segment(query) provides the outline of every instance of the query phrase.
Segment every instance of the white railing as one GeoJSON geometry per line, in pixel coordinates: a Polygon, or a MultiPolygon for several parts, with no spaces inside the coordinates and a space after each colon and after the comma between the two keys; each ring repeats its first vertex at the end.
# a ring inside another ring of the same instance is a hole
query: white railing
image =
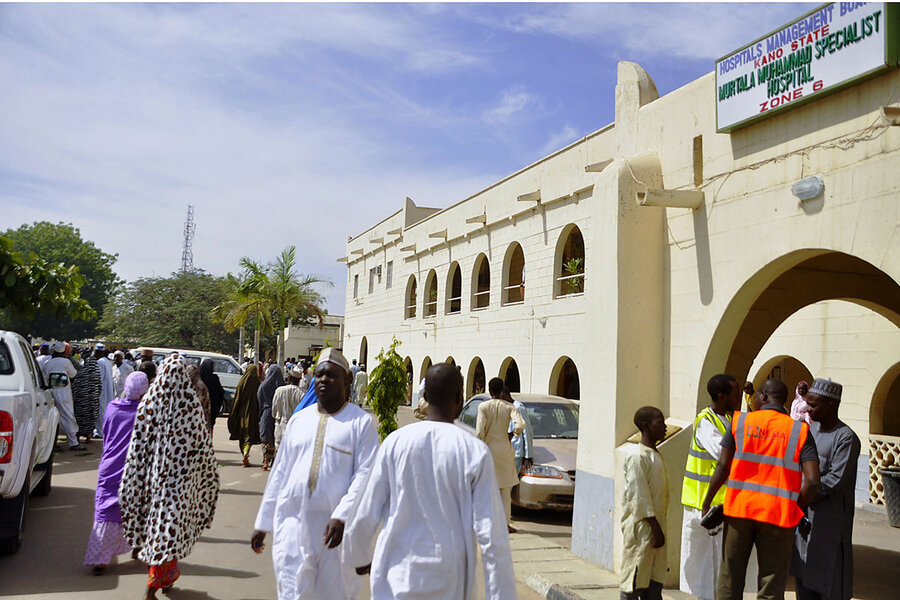
{"type": "Polygon", "coordinates": [[[878,469],[894,466],[900,466],[900,437],[875,434],[869,434],[869,479],[870,501],[874,504],[885,505],[882,478],[878,469]]]}
{"type": "Polygon", "coordinates": [[[461,302],[462,298],[461,296],[449,298],[447,301],[449,307],[448,314],[453,314],[461,312],[461,302]]]}
{"type": "Polygon", "coordinates": [[[578,274],[558,277],[557,280],[560,284],[560,290],[559,295],[563,296],[583,293],[584,285],[584,281],[585,273],[580,273],[578,274]],[[572,280],[577,279],[582,279],[581,290],[577,291],[569,291],[566,289],[567,287],[564,282],[572,280]]]}
{"type": "Polygon", "coordinates": [[[505,305],[524,303],[525,291],[524,282],[507,286],[503,288],[506,293],[506,300],[505,305]],[[516,298],[513,298],[514,294],[513,293],[514,289],[518,293],[516,298]]]}

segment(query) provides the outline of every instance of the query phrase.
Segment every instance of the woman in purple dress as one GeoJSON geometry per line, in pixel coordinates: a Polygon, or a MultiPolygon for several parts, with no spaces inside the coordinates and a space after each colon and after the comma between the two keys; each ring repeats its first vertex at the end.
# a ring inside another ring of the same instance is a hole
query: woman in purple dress
{"type": "Polygon", "coordinates": [[[124,538],[118,493],[135,422],[136,412],[142,396],[147,392],[149,385],[147,374],[138,370],[126,378],[123,398],[114,400],[107,408],[103,429],[103,451],[99,467],[95,503],[94,522],[83,564],[94,566],[93,573],[101,575],[114,556],[133,551],[124,538]]]}

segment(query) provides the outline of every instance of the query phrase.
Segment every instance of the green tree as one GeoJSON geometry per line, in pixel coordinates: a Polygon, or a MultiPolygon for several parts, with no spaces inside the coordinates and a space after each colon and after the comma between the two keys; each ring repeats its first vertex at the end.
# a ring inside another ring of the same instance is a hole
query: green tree
{"type": "MultiPolygon", "coordinates": [[[[34,255],[29,256],[27,262],[20,252],[12,252],[12,242],[8,238],[0,236],[0,309],[14,318],[25,320],[33,318],[36,313],[41,312],[52,315],[61,320],[95,319],[96,312],[85,299],[80,297],[82,287],[87,281],[75,265],[51,264],[34,255]]],[[[2,327],[16,330],[14,327],[3,325],[2,327]]],[[[27,334],[32,332],[25,330],[17,330],[27,334]]]]}
{"type": "MultiPolygon", "coordinates": [[[[104,252],[95,246],[93,242],[83,239],[79,229],[70,224],[42,221],[8,230],[2,234],[12,242],[12,250],[22,253],[26,266],[38,257],[47,263],[60,263],[66,266],[76,266],[85,280],[80,289],[80,296],[91,306],[99,310],[104,307],[118,286],[122,283],[112,268],[117,259],[117,255],[104,252]]],[[[6,309],[0,313],[0,326],[28,335],[37,335],[62,339],[83,339],[95,337],[98,320],[97,315],[74,322],[65,315],[60,316],[54,308],[43,308],[28,316],[16,316],[6,309]]]]}
{"type": "Polygon", "coordinates": [[[226,288],[225,301],[213,307],[211,316],[215,322],[222,322],[227,331],[232,332],[239,327],[242,332],[248,321],[254,324],[254,360],[260,361],[260,335],[270,334],[274,328],[272,320],[273,307],[269,298],[263,293],[268,281],[268,272],[262,264],[247,257],[240,259],[241,272],[238,278],[230,274],[226,277],[226,288]]]}
{"type": "Polygon", "coordinates": [[[284,335],[286,318],[296,318],[305,320],[313,316],[317,318],[321,329],[324,323],[324,314],[321,306],[325,299],[312,287],[317,284],[334,285],[331,281],[309,275],[300,275],[295,272],[296,260],[296,250],[294,245],[283,250],[275,262],[270,265],[266,284],[263,293],[269,298],[279,323],[278,335],[277,362],[283,365],[285,340],[284,335]]]}
{"type": "Polygon", "coordinates": [[[103,335],[115,340],[137,345],[192,348],[231,354],[237,342],[236,334],[227,332],[223,324],[213,322],[212,312],[217,302],[228,293],[228,283],[224,277],[217,277],[201,272],[175,272],[169,277],[142,278],[128,284],[105,308],[98,327],[103,335]]]}
{"type": "Polygon", "coordinates": [[[369,401],[378,420],[378,430],[379,436],[382,441],[392,432],[397,429],[396,415],[399,405],[405,401],[408,387],[407,374],[403,358],[395,351],[401,342],[394,337],[388,349],[382,348],[376,358],[378,364],[371,372],[368,382],[367,393],[369,401]]]}

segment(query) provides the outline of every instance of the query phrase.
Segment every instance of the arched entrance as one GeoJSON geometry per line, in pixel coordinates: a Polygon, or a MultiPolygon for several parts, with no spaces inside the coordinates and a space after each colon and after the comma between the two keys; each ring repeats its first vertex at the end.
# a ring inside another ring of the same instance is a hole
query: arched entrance
{"type": "MultiPolygon", "coordinates": [[[[717,372],[729,373],[741,380],[746,379],[752,364],[762,348],[780,325],[795,313],[808,306],[829,300],[849,302],[864,307],[885,318],[895,327],[900,327],[900,286],[891,276],[867,261],[845,253],[814,249],[794,251],[771,262],[747,280],[730,301],[715,331],[705,357],[698,388],[717,372]]],[[[878,502],[880,456],[889,453],[900,458],[900,437],[870,433],[868,448],[865,443],[861,455],[868,454],[871,500],[878,502]]],[[[872,397],[856,398],[855,403],[869,402],[869,427],[884,428],[884,404],[879,409],[879,392],[883,391],[886,400],[897,376],[888,369],[872,397]]],[[[766,368],[773,369],[781,363],[770,359],[753,376],[764,378],[766,368]]],[[[698,394],[698,407],[706,403],[703,394],[698,394]]],[[[852,406],[845,392],[842,404],[852,406]]],[[[861,438],[867,433],[864,428],[857,431],[861,438]]]]}
{"type": "Polygon", "coordinates": [[[698,383],[698,409],[706,404],[705,383],[712,375],[722,372],[732,374],[740,380],[746,379],[751,365],[765,342],[783,321],[803,307],[826,300],[837,299],[856,303],[877,312],[900,327],[900,286],[888,275],[873,265],[857,257],[834,251],[809,249],[796,251],[776,259],[747,280],[728,305],[710,343],[698,383]]]}
{"type": "Polygon", "coordinates": [[[811,385],[814,378],[810,370],[799,360],[791,356],[779,355],[766,361],[751,378],[755,390],[767,379],[776,379],[785,383],[792,399],[797,385],[800,381],[805,381],[811,385]]]}
{"type": "Polygon", "coordinates": [[[511,393],[516,393],[521,392],[520,376],[516,361],[511,357],[507,357],[502,364],[498,376],[502,379],[509,389],[511,393]]]}
{"type": "Polygon", "coordinates": [[[550,394],[571,399],[580,399],[580,383],[577,368],[571,358],[564,356],[557,360],[551,373],[549,392],[550,394]]]}
{"type": "Polygon", "coordinates": [[[414,376],[411,358],[407,356],[404,361],[404,365],[406,373],[407,387],[406,404],[411,405],[413,396],[414,386],[414,376]]]}
{"type": "Polygon", "coordinates": [[[444,362],[452,366],[456,366],[456,364],[455,360],[452,356],[448,356],[444,362]]]}
{"type": "Polygon", "coordinates": [[[367,369],[368,371],[367,358],[367,339],[364,335],[361,340],[360,345],[358,364],[361,365],[367,365],[367,369]]]}
{"type": "Polygon", "coordinates": [[[419,382],[420,381],[425,378],[427,371],[432,365],[430,357],[426,356],[423,361],[420,370],[419,382]]]}
{"type": "Polygon", "coordinates": [[[483,362],[479,357],[475,357],[471,362],[467,373],[466,382],[466,399],[476,394],[483,393],[486,388],[486,374],[483,362]]]}

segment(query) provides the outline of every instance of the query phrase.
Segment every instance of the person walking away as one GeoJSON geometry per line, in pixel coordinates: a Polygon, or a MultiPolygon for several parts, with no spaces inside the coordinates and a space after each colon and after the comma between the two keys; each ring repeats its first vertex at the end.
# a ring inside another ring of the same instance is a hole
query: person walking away
{"type": "Polygon", "coordinates": [[[806,400],[806,396],[810,385],[805,381],[800,381],[797,386],[795,392],[795,396],[790,408],[790,414],[793,419],[798,420],[802,420],[811,425],[810,417],[808,415],[809,407],[806,400]]]}
{"type": "Polygon", "coordinates": [[[433,600],[474,600],[477,596],[475,570],[478,562],[475,544],[481,549],[485,600],[504,600],[517,597],[508,534],[494,470],[494,460],[487,445],[453,424],[463,406],[463,379],[452,365],[441,363],[429,368],[426,380],[430,409],[427,420],[411,424],[390,433],[376,454],[370,477],[354,514],[348,522],[343,551],[344,561],[360,573],[370,571],[371,598],[419,598],[433,600]],[[372,540],[378,538],[373,551],[372,540]]]}
{"type": "Polygon", "coordinates": [[[41,344],[39,348],[39,352],[36,358],[36,361],[39,367],[43,370],[44,365],[52,358],[52,356],[50,348],[50,344],[45,342],[41,344]]]}
{"type": "Polygon", "coordinates": [[[207,423],[210,421],[210,416],[211,412],[209,391],[205,384],[200,377],[200,370],[195,364],[188,364],[187,370],[191,385],[202,407],[207,423]]]}
{"type": "Polygon", "coordinates": [[[211,526],[218,496],[219,482],[216,459],[207,425],[199,400],[191,387],[184,359],[173,354],[163,361],[155,379],[137,407],[135,423],[120,488],[119,498],[126,541],[134,548],[140,548],[138,558],[148,565],[149,574],[145,600],[154,600],[158,589],[169,590],[179,576],[178,561],[188,556],[203,530],[211,526]]]}
{"type": "Polygon", "coordinates": [[[66,386],[52,389],[51,393],[59,413],[60,427],[67,437],[68,449],[76,451],[81,451],[87,448],[78,442],[78,425],[75,418],[72,393],[72,381],[76,374],[76,370],[71,361],[64,357],[65,342],[58,341],[53,344],[51,357],[43,366],[45,381],[49,382],[49,376],[55,373],[65,374],[69,381],[66,386]]]}
{"type": "Polygon", "coordinates": [[[101,387],[98,416],[95,427],[95,437],[102,437],[103,421],[105,417],[105,411],[107,406],[115,397],[115,388],[113,378],[113,363],[107,356],[107,352],[104,344],[99,343],[94,346],[94,356],[97,360],[97,363],[101,379],[101,387]]]}
{"type": "Polygon", "coordinates": [[[135,372],[126,377],[124,395],[112,402],[108,408],[107,418],[104,423],[103,450],[98,471],[98,481],[95,496],[94,521],[84,560],[85,565],[93,566],[93,573],[100,576],[114,557],[132,551],[132,547],[125,541],[119,497],[119,490],[140,399],[148,390],[149,382],[145,372],[135,372]]]}
{"type": "Polygon", "coordinates": [[[367,389],[367,379],[366,366],[362,363],[353,378],[354,402],[360,406],[364,406],[366,403],[367,389]]]}
{"type": "Polygon", "coordinates": [[[860,440],[850,427],[838,419],[842,390],[842,385],[829,379],[816,378],[806,396],[812,425],[811,430],[818,452],[820,468],[820,486],[817,494],[806,509],[811,528],[800,527],[795,535],[791,572],[795,576],[797,600],[849,600],[853,594],[853,549],[852,544],[857,466],[861,448],[860,440]]]}
{"type": "Polygon", "coordinates": [[[199,372],[201,380],[206,386],[209,393],[210,407],[210,416],[209,423],[210,431],[213,431],[216,419],[222,411],[225,401],[225,392],[218,376],[214,370],[215,365],[213,359],[207,358],[201,364],[199,368],[199,372]]]}
{"type": "MultiPolygon", "coordinates": [[[[525,423],[513,404],[500,398],[503,390],[503,381],[499,378],[494,378],[489,381],[490,400],[481,403],[478,407],[476,422],[476,436],[487,444],[493,458],[496,476],[504,508],[508,532],[513,534],[516,530],[511,524],[511,490],[518,482],[518,474],[515,468],[515,458],[508,431],[508,426],[511,420],[514,424],[513,435],[521,435],[525,428],[525,423]]],[[[428,393],[426,388],[426,398],[428,393]]]]}
{"type": "Polygon", "coordinates": [[[125,354],[121,351],[114,352],[113,367],[113,380],[114,384],[115,398],[119,398],[123,397],[125,380],[134,371],[134,367],[125,362],[125,354]]]}
{"type": "Polygon", "coordinates": [[[661,600],[663,583],[666,573],[666,559],[665,534],[668,499],[668,481],[664,462],[656,447],[665,438],[666,428],[664,415],[658,408],[646,406],[636,410],[633,420],[641,435],[641,444],[628,446],[624,462],[624,478],[622,502],[622,516],[623,548],[620,584],[620,600],[661,600]]]}
{"type": "Polygon", "coordinates": [[[756,546],[759,572],[759,600],[783,600],[794,537],[794,530],[803,516],[803,510],[816,495],[819,485],[819,461],[816,446],[807,424],[791,419],[784,407],[788,394],[785,383],[771,379],[764,382],[756,392],[753,404],[759,403],[752,413],[734,414],[731,429],[722,437],[719,461],[702,506],[704,516],[722,485],[727,481],[724,505],[725,524],[724,553],[715,600],[742,600],[747,565],[751,549],[756,546]]]}
{"type": "Polygon", "coordinates": [[[744,400],[747,406],[747,411],[751,412],[755,409],[753,405],[753,400],[755,396],[755,392],[753,383],[748,380],[744,382],[743,390],[744,396],[744,400]]]}
{"type": "Polygon", "coordinates": [[[275,456],[275,439],[274,435],[275,423],[272,411],[273,400],[276,390],[285,383],[280,365],[271,364],[268,369],[265,380],[260,386],[257,393],[259,408],[259,434],[263,452],[262,463],[262,470],[266,471],[270,469],[275,456]]]}
{"type": "Polygon", "coordinates": [[[77,435],[85,438],[85,443],[90,443],[93,437],[99,413],[99,407],[101,388],[101,381],[99,368],[96,359],[88,353],[84,360],[82,368],[72,380],[73,408],[77,426],[77,435]]]}
{"type": "Polygon", "coordinates": [[[533,465],[533,429],[524,404],[512,397],[508,386],[504,384],[502,395],[502,399],[513,404],[525,424],[522,434],[518,435],[514,435],[515,427],[515,422],[511,420],[509,424],[508,433],[513,434],[510,440],[514,450],[515,460],[515,466],[517,474],[521,475],[523,469],[530,469],[533,465]]]}
{"type": "Polygon", "coordinates": [[[275,422],[274,435],[276,456],[283,437],[285,428],[295,409],[303,397],[305,390],[300,387],[304,373],[302,367],[294,366],[288,374],[287,384],[278,388],[275,393],[272,404],[272,414],[275,422]]]}
{"type": "Polygon", "coordinates": [[[250,543],[253,551],[261,553],[267,532],[273,534],[272,551],[279,600],[318,599],[350,600],[356,597],[362,582],[341,559],[340,546],[348,516],[364,486],[378,445],[376,430],[371,415],[349,401],[350,387],[350,365],[338,350],[328,347],[321,352],[315,370],[315,385],[318,403],[295,414],[288,424],[261,502],[250,543]]]}
{"type": "Polygon", "coordinates": [[[239,441],[244,467],[251,467],[249,457],[252,446],[260,443],[259,432],[259,405],[257,395],[260,385],[257,364],[252,362],[245,371],[236,388],[234,404],[227,422],[231,440],[239,441]]]}
{"type": "MultiPolygon", "coordinates": [[[[702,504],[719,459],[721,439],[731,427],[732,414],[741,408],[741,389],[736,379],[731,375],[720,374],[712,376],[706,385],[711,403],[696,416],[684,474],[681,498],[683,514],[681,545],[680,591],[697,596],[699,600],[713,600],[722,558],[723,536],[720,528],[710,532],[700,524],[702,504]]],[[[725,490],[721,488],[712,501],[718,506],[724,502],[725,490]]]]}

